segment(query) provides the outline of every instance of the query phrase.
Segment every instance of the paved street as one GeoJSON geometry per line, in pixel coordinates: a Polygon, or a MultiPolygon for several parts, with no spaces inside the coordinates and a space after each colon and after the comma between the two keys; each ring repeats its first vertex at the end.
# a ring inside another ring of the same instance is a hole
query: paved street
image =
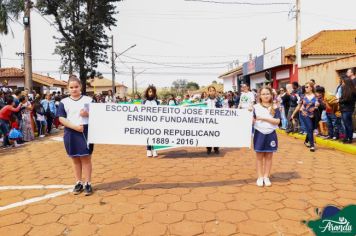
{"type": "MultiPolygon", "coordinates": [[[[313,235],[308,228],[300,223],[301,220],[316,219],[315,208],[331,204],[342,207],[356,202],[355,186],[356,182],[356,156],[320,147],[314,154],[304,147],[302,141],[280,134],[280,151],[275,155],[272,171],[272,188],[260,188],[255,185],[255,157],[252,151],[245,149],[223,149],[218,157],[207,157],[203,148],[180,148],[162,152],[158,159],[149,159],[145,157],[145,147],[97,145],[93,157],[94,168],[93,181],[95,192],[93,196],[87,197],[83,195],[75,196],[69,193],[65,193],[59,196],[6,210],[0,211],[0,235],[132,235],[307,235],[313,235]]],[[[66,157],[62,142],[47,138],[19,148],[0,152],[0,186],[61,185],[70,185],[74,182],[70,159],[66,157]]],[[[42,189],[0,190],[0,207],[11,204],[62,191],[65,187],[57,189],[42,189]]]]}

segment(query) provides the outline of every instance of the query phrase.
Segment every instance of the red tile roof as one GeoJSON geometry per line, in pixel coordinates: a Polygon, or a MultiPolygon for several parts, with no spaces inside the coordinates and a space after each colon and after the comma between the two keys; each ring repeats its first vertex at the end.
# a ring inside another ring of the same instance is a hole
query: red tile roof
{"type": "MultiPolygon", "coordinates": [[[[349,55],[356,54],[356,30],[324,30],[313,36],[303,41],[302,42],[302,55],[349,55]]],[[[295,55],[295,46],[285,49],[285,56],[290,56],[295,55]]]]}
{"type": "MultiPolygon", "coordinates": [[[[67,85],[67,83],[63,81],[60,81],[48,76],[41,75],[36,73],[32,73],[32,80],[36,82],[47,86],[58,87],[66,87],[67,85]]],[[[24,78],[24,71],[23,69],[13,68],[0,68],[0,78],[24,78]]]]}
{"type": "Polygon", "coordinates": [[[24,77],[24,71],[20,69],[16,68],[0,68],[0,78],[11,78],[16,77],[16,78],[20,77],[24,77]]]}

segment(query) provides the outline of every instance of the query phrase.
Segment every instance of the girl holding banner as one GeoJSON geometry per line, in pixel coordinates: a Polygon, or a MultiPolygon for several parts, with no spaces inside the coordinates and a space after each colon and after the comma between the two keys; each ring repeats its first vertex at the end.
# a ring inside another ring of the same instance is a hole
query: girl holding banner
{"type": "Polygon", "coordinates": [[[61,100],[58,110],[59,121],[65,126],[64,133],[64,143],[68,156],[72,158],[75,176],[77,181],[73,191],[74,194],[78,194],[84,191],[86,196],[90,195],[94,192],[91,186],[91,178],[92,170],[91,155],[93,151],[93,144],[87,144],[88,128],[89,104],[93,101],[90,97],[81,95],[81,82],[75,75],[71,75],[68,81],[68,89],[70,96],[61,100]],[[82,172],[85,177],[85,185],[82,181],[82,172]]]}
{"type": "MultiPolygon", "coordinates": [[[[157,106],[159,105],[159,101],[157,99],[157,91],[155,86],[153,85],[151,85],[146,89],[144,97],[145,99],[142,103],[142,104],[152,106],[157,106]]],[[[149,146],[148,144],[147,149],[147,157],[158,157],[158,154],[156,150],[154,150],[154,146],[149,146]]]]}
{"type": "MultiPolygon", "coordinates": [[[[210,86],[207,88],[208,92],[208,97],[205,102],[206,103],[208,108],[222,108],[222,104],[220,100],[218,99],[216,95],[216,91],[215,87],[211,86],[210,86]]],[[[215,154],[219,154],[219,147],[213,147],[214,151],[215,154]]],[[[207,154],[210,155],[212,150],[212,147],[207,147],[207,154]]]]}
{"type": "Polygon", "coordinates": [[[278,148],[278,141],[276,131],[280,122],[280,113],[278,108],[273,106],[273,93],[271,88],[267,87],[263,87],[260,91],[259,98],[259,103],[254,106],[254,149],[256,153],[256,166],[258,178],[256,182],[257,186],[271,186],[271,183],[269,177],[272,165],[272,160],[273,152],[276,152],[278,148]]]}

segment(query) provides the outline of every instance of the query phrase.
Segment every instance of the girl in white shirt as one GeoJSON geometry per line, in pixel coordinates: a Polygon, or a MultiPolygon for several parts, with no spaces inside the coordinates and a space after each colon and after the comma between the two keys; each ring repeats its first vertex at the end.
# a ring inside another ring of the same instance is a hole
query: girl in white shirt
{"type": "MultiPolygon", "coordinates": [[[[159,105],[159,101],[157,99],[157,91],[155,86],[151,85],[146,89],[144,98],[146,99],[142,102],[142,104],[152,106],[157,106],[159,105]]],[[[147,157],[158,157],[158,154],[156,150],[154,150],[154,146],[147,145],[147,157]]]]}
{"type": "Polygon", "coordinates": [[[280,112],[278,108],[273,105],[273,93],[271,88],[267,87],[263,87],[260,91],[259,98],[259,102],[254,107],[254,149],[256,153],[256,166],[258,178],[256,182],[257,186],[271,186],[271,183],[269,177],[272,165],[272,160],[273,152],[276,152],[278,148],[278,141],[276,131],[280,122],[280,112]]]}
{"type": "Polygon", "coordinates": [[[64,143],[68,156],[73,160],[74,173],[77,181],[73,191],[74,194],[78,194],[84,191],[86,196],[90,195],[94,192],[91,186],[91,178],[92,170],[91,155],[93,151],[93,145],[87,143],[88,131],[89,103],[93,102],[90,97],[81,95],[81,91],[82,85],[80,80],[76,76],[72,75],[68,81],[68,88],[70,96],[61,100],[58,110],[59,121],[65,126],[64,133],[64,143]],[[83,183],[82,174],[84,175],[84,181],[83,183]]]}

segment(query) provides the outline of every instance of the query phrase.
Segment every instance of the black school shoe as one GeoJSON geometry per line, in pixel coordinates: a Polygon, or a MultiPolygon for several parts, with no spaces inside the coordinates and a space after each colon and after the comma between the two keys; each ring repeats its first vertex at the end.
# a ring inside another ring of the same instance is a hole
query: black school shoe
{"type": "Polygon", "coordinates": [[[219,148],[214,148],[214,153],[216,154],[220,154],[219,148]]]}
{"type": "Polygon", "coordinates": [[[90,184],[87,184],[84,186],[84,190],[85,196],[89,196],[92,195],[93,191],[92,186],[90,184]]]}
{"type": "Polygon", "coordinates": [[[76,195],[80,194],[83,190],[84,188],[82,183],[78,183],[74,186],[73,190],[73,194],[76,195]]]}

